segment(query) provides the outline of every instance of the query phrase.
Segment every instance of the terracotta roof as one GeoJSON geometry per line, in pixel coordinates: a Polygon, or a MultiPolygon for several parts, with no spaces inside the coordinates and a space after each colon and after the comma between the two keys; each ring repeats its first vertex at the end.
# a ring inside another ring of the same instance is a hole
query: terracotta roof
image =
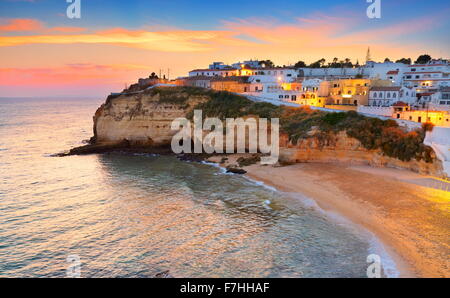
{"type": "Polygon", "coordinates": [[[211,80],[215,77],[209,76],[192,76],[190,77],[185,77],[181,79],[192,81],[197,80],[211,80]]]}
{"type": "Polygon", "coordinates": [[[228,69],[197,69],[189,71],[191,72],[216,72],[221,71],[219,72],[233,71],[238,69],[235,68],[232,68],[228,69]]]}
{"type": "Polygon", "coordinates": [[[399,101],[395,103],[394,102],[393,106],[397,106],[404,107],[409,105],[407,104],[406,103],[402,101],[399,101]]]}
{"type": "Polygon", "coordinates": [[[434,72],[429,72],[421,71],[423,72],[419,71],[414,71],[416,72],[405,72],[405,74],[427,74],[438,73],[442,73],[442,71],[438,72],[440,71],[434,72]]]}
{"type": "Polygon", "coordinates": [[[430,96],[434,94],[436,92],[427,92],[418,94],[420,96],[430,96]]]}
{"type": "Polygon", "coordinates": [[[397,86],[381,86],[379,87],[373,87],[369,90],[372,91],[400,91],[401,87],[397,86]]]}
{"type": "Polygon", "coordinates": [[[396,75],[400,72],[397,70],[390,70],[392,71],[388,71],[387,74],[390,75],[388,74],[396,75]]]}
{"type": "Polygon", "coordinates": [[[212,77],[211,80],[213,82],[225,82],[227,81],[232,82],[236,82],[247,83],[249,78],[249,76],[230,76],[228,77],[212,77]]]}

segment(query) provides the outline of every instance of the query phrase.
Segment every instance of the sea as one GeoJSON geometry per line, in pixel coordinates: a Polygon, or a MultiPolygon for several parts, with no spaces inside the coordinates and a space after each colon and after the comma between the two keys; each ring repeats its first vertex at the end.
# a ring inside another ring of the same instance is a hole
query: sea
{"type": "MultiPolygon", "coordinates": [[[[298,193],[285,193],[240,175],[228,174],[215,164],[181,161],[175,157],[117,152],[99,155],[55,157],[56,154],[81,145],[92,136],[93,115],[104,99],[100,98],[0,98],[0,277],[83,277],[138,277],[147,278],[168,270],[172,276],[181,278],[222,277],[229,278],[276,277],[367,277],[368,256],[375,253],[389,260],[382,245],[369,233],[334,214],[325,213],[310,199],[298,193]]],[[[396,276],[395,263],[385,261],[384,276],[396,276]]]]}

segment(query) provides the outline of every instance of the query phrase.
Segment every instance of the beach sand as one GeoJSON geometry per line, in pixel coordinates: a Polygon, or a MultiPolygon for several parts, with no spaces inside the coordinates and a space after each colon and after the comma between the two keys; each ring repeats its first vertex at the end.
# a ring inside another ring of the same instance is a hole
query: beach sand
{"type": "MultiPolygon", "coordinates": [[[[365,228],[374,234],[383,244],[388,253],[395,262],[401,277],[450,277],[450,192],[436,189],[432,187],[448,188],[448,183],[407,171],[387,168],[374,168],[367,166],[352,166],[340,164],[305,163],[279,167],[256,164],[246,167],[247,176],[285,192],[300,193],[316,201],[323,210],[339,214],[352,222],[365,228]]],[[[234,163],[239,156],[233,154],[223,166],[234,163]]],[[[209,160],[213,162],[219,162],[223,156],[216,156],[209,160]]]]}

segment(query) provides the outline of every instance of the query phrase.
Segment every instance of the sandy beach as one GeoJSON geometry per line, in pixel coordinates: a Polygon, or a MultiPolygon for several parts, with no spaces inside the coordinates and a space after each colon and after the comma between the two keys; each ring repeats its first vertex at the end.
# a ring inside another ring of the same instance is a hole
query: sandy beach
{"type": "MultiPolygon", "coordinates": [[[[340,164],[303,163],[286,166],[264,166],[257,164],[246,167],[247,176],[285,192],[300,193],[316,201],[323,210],[336,213],[371,232],[381,241],[400,272],[400,277],[450,277],[450,192],[436,189],[445,189],[450,186],[445,182],[403,170],[383,168],[374,168],[367,166],[352,166],[340,164]]],[[[233,165],[239,156],[233,155],[221,166],[233,165]]],[[[211,162],[219,162],[223,156],[210,158],[211,162]]]]}

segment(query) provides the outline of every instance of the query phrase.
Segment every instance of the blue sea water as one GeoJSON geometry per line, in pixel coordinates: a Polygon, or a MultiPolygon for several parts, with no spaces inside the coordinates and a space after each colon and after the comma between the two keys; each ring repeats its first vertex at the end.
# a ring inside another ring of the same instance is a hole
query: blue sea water
{"type": "Polygon", "coordinates": [[[241,176],[224,174],[219,168],[207,164],[178,161],[175,157],[115,153],[100,155],[61,157],[51,157],[56,153],[78,146],[92,135],[92,116],[103,99],[0,99],[0,277],[65,277],[70,264],[67,259],[71,254],[80,257],[81,277],[150,277],[168,269],[174,277],[366,277],[366,260],[371,248],[370,240],[348,226],[332,219],[302,199],[300,194],[295,195],[282,193],[241,176]]]}

